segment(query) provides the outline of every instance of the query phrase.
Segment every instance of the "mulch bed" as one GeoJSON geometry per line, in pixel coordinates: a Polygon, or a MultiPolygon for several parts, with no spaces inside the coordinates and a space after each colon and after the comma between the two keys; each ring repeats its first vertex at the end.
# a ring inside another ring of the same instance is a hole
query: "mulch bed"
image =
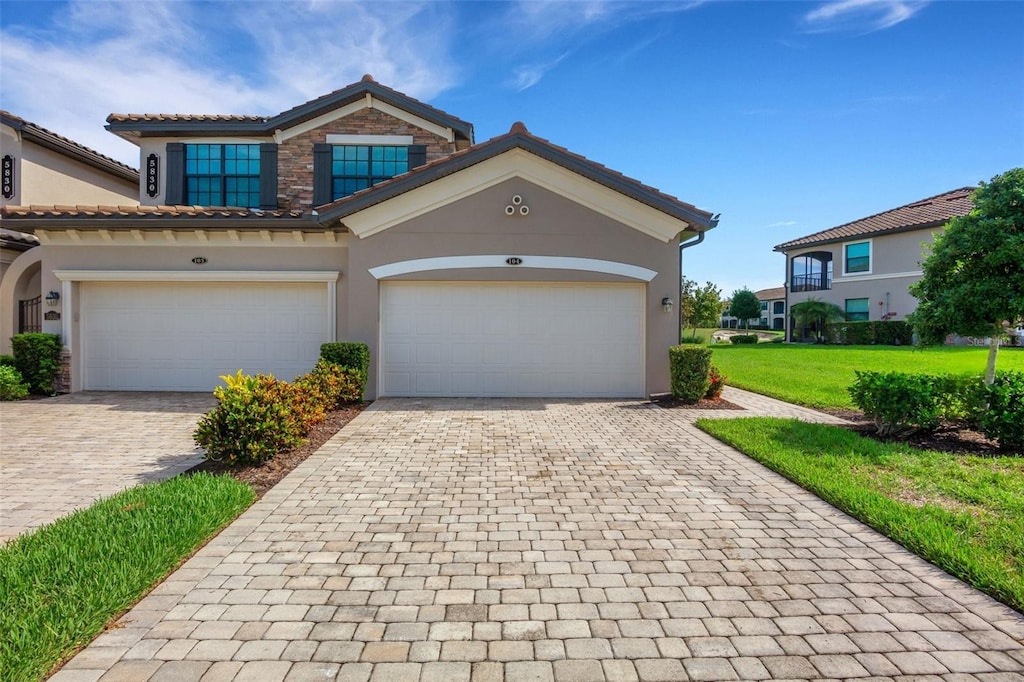
{"type": "Polygon", "coordinates": [[[818,411],[848,420],[851,424],[845,427],[859,435],[883,442],[900,442],[920,450],[928,450],[960,455],[993,456],[1011,454],[1000,450],[996,444],[977,431],[946,425],[931,433],[918,433],[893,439],[880,438],[877,434],[874,424],[864,416],[863,412],[851,410],[829,409],[818,408],[818,411]]]}
{"type": "Polygon", "coordinates": [[[695,403],[686,403],[673,398],[667,398],[654,401],[657,406],[667,409],[711,410],[743,410],[744,408],[735,404],[720,398],[716,399],[702,399],[695,403]]]}
{"type": "Polygon", "coordinates": [[[205,472],[230,475],[240,482],[248,483],[260,497],[317,450],[362,411],[369,403],[351,405],[329,413],[325,421],[313,428],[308,435],[304,444],[288,452],[280,453],[261,465],[238,465],[232,466],[219,462],[207,460],[188,470],[186,474],[205,472]]]}

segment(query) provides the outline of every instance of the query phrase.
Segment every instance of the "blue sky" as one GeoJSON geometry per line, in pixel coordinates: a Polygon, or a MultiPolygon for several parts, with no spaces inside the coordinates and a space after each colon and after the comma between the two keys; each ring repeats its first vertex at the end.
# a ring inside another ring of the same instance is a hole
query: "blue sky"
{"type": "Polygon", "coordinates": [[[924,0],[842,0],[838,2],[515,2],[377,3],[305,2],[0,2],[0,107],[137,166],[136,148],[102,130],[110,112],[232,113],[272,114],[350,83],[365,74],[474,123],[479,142],[505,132],[519,119],[534,133],[722,216],[720,226],[684,258],[684,274],[699,281],[712,280],[725,290],[781,286],[785,262],[770,249],[780,242],[961,186],[972,185],[1024,162],[1024,2],[928,2],[924,0]]]}

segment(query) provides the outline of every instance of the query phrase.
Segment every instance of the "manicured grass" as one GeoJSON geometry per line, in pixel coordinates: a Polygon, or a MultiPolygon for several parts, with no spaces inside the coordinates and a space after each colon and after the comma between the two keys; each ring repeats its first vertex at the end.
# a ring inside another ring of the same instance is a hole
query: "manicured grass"
{"type": "Polygon", "coordinates": [[[769,467],[952,574],[1018,610],[1024,611],[1024,457],[972,457],[921,451],[896,443],[881,443],[837,427],[780,419],[759,417],[742,419],[698,420],[698,427],[769,467]]]}
{"type": "MultiPolygon", "coordinates": [[[[884,346],[822,346],[787,344],[764,344],[740,346],[715,344],[713,361],[728,378],[728,384],[797,404],[819,408],[855,409],[846,388],[854,382],[854,370],[879,371],[897,371],[942,374],[983,374],[987,355],[987,349],[956,347],[939,347],[922,349],[884,346]]],[[[997,369],[1024,371],[1024,350],[1000,349],[997,369]]]]}
{"type": "Polygon", "coordinates": [[[70,653],[95,637],[111,619],[131,606],[185,558],[250,505],[255,498],[251,488],[228,477],[197,474],[128,489],[29,534],[20,536],[0,549],[0,672],[2,680],[38,680],[70,653]]]}

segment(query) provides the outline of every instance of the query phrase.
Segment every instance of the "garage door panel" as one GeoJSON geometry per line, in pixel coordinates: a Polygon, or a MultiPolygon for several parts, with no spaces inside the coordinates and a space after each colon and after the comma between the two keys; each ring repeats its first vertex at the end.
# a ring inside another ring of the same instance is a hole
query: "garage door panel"
{"type": "Polygon", "coordinates": [[[219,376],[234,373],[239,369],[251,374],[270,373],[289,380],[311,368],[319,354],[319,345],[329,339],[327,324],[327,293],[324,284],[252,282],[240,283],[195,283],[83,283],[83,387],[95,390],[210,390],[220,383],[219,376]]]}
{"type": "Polygon", "coordinates": [[[448,283],[390,283],[381,284],[382,395],[547,396],[643,396],[644,378],[643,285],[448,283]]]}

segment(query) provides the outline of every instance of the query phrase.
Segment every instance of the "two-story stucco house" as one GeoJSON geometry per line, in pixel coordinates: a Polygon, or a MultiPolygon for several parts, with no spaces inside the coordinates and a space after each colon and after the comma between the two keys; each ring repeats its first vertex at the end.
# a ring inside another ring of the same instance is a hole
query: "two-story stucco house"
{"type": "MultiPolygon", "coordinates": [[[[34,123],[5,111],[0,111],[0,176],[2,183],[0,206],[100,204],[138,204],[139,175],[137,170],[34,123]]],[[[5,284],[10,291],[0,295],[0,351],[9,352],[9,339],[13,333],[40,331],[43,311],[40,268],[36,265],[18,273],[18,277],[5,284]]],[[[0,230],[0,286],[4,286],[8,269],[22,253],[39,245],[35,235],[8,228],[5,220],[0,230]]]]}
{"type": "Polygon", "coordinates": [[[18,257],[41,265],[43,291],[60,291],[60,321],[43,320],[44,331],[61,332],[69,357],[72,390],[210,390],[226,372],[270,372],[287,380],[313,366],[321,342],[348,340],[368,343],[372,358],[367,396],[641,396],[669,389],[667,347],[676,343],[681,244],[716,225],[713,215],[537,137],[518,122],[505,134],[477,144],[471,124],[367,78],[275,116],[112,114],[107,129],[140,147],[139,205],[4,207],[5,226],[36,234],[42,245],[18,257]]]}
{"type": "MultiPolygon", "coordinates": [[[[916,308],[917,302],[907,288],[922,277],[921,263],[925,256],[925,247],[952,217],[968,214],[972,208],[971,195],[976,188],[964,187],[780,244],[773,249],[786,255],[786,310],[803,301],[813,298],[835,304],[844,310],[848,321],[887,320],[902,320],[916,308]]],[[[796,341],[813,334],[813,330],[797,328],[795,320],[789,315],[788,339],[796,341]]]]}

